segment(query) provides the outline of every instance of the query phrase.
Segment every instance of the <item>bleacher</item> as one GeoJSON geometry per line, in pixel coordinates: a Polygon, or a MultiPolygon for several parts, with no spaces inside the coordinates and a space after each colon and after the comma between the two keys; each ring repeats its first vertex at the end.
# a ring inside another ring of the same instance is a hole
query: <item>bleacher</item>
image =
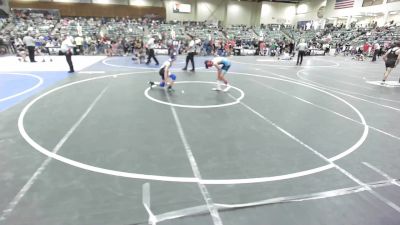
{"type": "Polygon", "coordinates": [[[0,29],[2,29],[6,27],[9,23],[7,19],[3,18],[0,18],[0,29]]]}
{"type": "Polygon", "coordinates": [[[259,36],[251,29],[246,27],[240,26],[232,26],[228,28],[227,29],[226,31],[227,35],[228,39],[234,40],[233,39],[247,40],[258,39],[259,36]]]}
{"type": "MultiPolygon", "coordinates": [[[[29,33],[36,38],[43,37],[48,37],[51,39],[58,39],[59,44],[64,35],[68,35],[74,37],[81,36],[87,41],[92,41],[88,45],[104,45],[103,40],[98,40],[103,37],[106,37],[107,41],[117,43],[124,38],[129,42],[136,39],[146,42],[149,36],[158,37],[160,46],[165,48],[172,38],[171,31],[175,32],[175,40],[182,41],[183,46],[187,43],[186,34],[194,35],[196,39],[200,39],[203,43],[212,40],[218,44],[225,43],[229,40],[238,40],[244,46],[251,48],[256,48],[260,39],[269,44],[283,42],[287,44],[291,41],[299,42],[301,38],[308,42],[314,42],[334,45],[338,43],[343,44],[349,43],[354,46],[359,46],[366,42],[372,42],[377,41],[381,43],[390,42],[400,39],[400,27],[382,28],[359,28],[355,29],[329,28],[321,30],[297,30],[292,27],[271,25],[259,27],[231,26],[224,28],[205,23],[195,22],[180,22],[162,23],[159,21],[153,21],[145,19],[97,18],[65,18],[59,19],[44,18],[34,14],[30,16],[21,17],[15,16],[10,19],[0,19],[1,37],[6,43],[12,37],[21,37],[29,33]]],[[[96,52],[102,54],[105,46],[100,46],[96,52]]]]}

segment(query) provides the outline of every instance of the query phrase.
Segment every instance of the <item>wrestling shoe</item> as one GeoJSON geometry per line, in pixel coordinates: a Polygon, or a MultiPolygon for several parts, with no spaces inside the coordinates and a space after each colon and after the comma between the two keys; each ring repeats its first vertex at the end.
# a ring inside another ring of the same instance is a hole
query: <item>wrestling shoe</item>
{"type": "Polygon", "coordinates": [[[227,86],[223,91],[223,92],[227,92],[233,87],[229,85],[228,85],[227,86]]]}

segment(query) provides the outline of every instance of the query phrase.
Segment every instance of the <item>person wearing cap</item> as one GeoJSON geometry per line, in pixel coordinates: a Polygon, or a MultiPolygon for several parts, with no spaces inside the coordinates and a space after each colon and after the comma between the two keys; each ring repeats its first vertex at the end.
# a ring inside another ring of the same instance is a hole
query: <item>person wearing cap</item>
{"type": "Polygon", "coordinates": [[[192,70],[189,71],[194,72],[195,70],[194,56],[196,52],[196,45],[193,36],[188,34],[188,35],[190,39],[188,46],[188,50],[187,51],[188,53],[186,59],[186,64],[184,68],[181,70],[185,70],[186,72],[188,65],[189,61],[191,62],[192,66],[192,70]]]}
{"type": "Polygon", "coordinates": [[[162,80],[162,81],[158,83],[158,82],[149,81],[150,88],[157,86],[164,88],[166,85],[169,92],[174,91],[172,88],[176,79],[176,75],[175,74],[171,74],[170,69],[172,67],[173,63],[176,59],[176,53],[173,53],[167,61],[163,63],[164,64],[160,67],[159,74],[162,80]]]}
{"type": "Polygon", "coordinates": [[[206,70],[207,69],[213,66],[217,69],[217,77],[216,88],[211,89],[217,91],[222,91],[227,92],[231,87],[225,77],[225,76],[229,69],[231,65],[231,63],[227,58],[223,57],[217,57],[212,60],[207,60],[203,63],[205,63],[206,70]],[[226,87],[223,91],[221,88],[221,85],[225,85],[226,87]]]}

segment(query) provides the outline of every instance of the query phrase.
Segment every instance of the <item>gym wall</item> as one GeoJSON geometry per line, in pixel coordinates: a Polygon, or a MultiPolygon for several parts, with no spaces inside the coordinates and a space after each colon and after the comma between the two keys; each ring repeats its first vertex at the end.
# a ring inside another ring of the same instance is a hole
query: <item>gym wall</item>
{"type": "Polygon", "coordinates": [[[400,1],[388,1],[385,3],[386,1],[382,4],[364,7],[363,8],[363,4],[364,0],[355,0],[353,8],[334,10],[335,0],[327,0],[326,13],[326,18],[334,18],[345,19],[349,16],[352,21],[358,20],[361,24],[367,23],[373,20],[378,22],[377,26],[383,26],[389,20],[399,18],[390,14],[392,12],[400,11],[400,1]],[[357,19],[359,15],[368,15],[373,14],[379,15],[377,17],[373,17],[357,19]]]}
{"type": "Polygon", "coordinates": [[[167,21],[173,20],[200,21],[222,21],[223,24],[228,25],[234,24],[235,25],[239,24],[250,25],[260,25],[261,3],[253,2],[236,1],[224,0],[194,0],[196,1],[188,0],[181,0],[177,1],[169,0],[165,1],[166,13],[167,21]],[[187,4],[191,4],[192,9],[191,13],[173,13],[173,7],[176,2],[187,4]]]}
{"type": "Polygon", "coordinates": [[[1,9],[4,13],[9,14],[10,12],[9,4],[9,0],[4,0],[0,2],[0,11],[1,9]]]}
{"type": "Polygon", "coordinates": [[[248,1],[226,0],[166,0],[165,3],[167,20],[180,20],[203,21],[207,20],[212,21],[222,21],[224,24],[229,25],[233,24],[258,25],[262,23],[267,24],[295,24],[300,20],[314,20],[318,19],[318,11],[320,7],[325,5],[326,0],[308,0],[299,5],[287,3],[267,2],[252,2],[248,1]],[[187,4],[191,4],[192,8],[192,13],[173,13],[172,8],[176,2],[187,4]],[[306,10],[302,12],[296,12],[299,6],[306,10]]]}
{"type": "Polygon", "coordinates": [[[261,3],[251,2],[245,2],[231,1],[227,6],[227,15],[225,23],[227,25],[235,25],[239,24],[248,25],[259,25],[260,23],[261,8],[262,4],[261,3]]]}
{"type": "Polygon", "coordinates": [[[131,18],[135,18],[150,14],[155,14],[163,18],[167,17],[166,16],[164,7],[150,6],[122,5],[113,3],[103,4],[79,3],[54,2],[32,1],[14,1],[10,1],[10,8],[26,8],[49,9],[59,9],[61,16],[103,17],[119,17],[130,16],[131,18]]]}
{"type": "Polygon", "coordinates": [[[296,10],[296,5],[294,4],[279,3],[269,2],[264,2],[263,4],[262,2],[261,19],[260,23],[265,24],[293,24],[294,22],[296,10]]]}

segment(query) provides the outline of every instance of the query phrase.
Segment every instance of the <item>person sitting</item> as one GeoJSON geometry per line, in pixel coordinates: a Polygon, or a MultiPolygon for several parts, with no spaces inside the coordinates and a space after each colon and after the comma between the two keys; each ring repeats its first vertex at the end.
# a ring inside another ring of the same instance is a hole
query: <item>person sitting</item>
{"type": "Polygon", "coordinates": [[[137,61],[138,65],[139,64],[145,63],[146,59],[146,52],[144,48],[142,48],[140,49],[134,53],[134,57],[132,59],[133,61],[137,61]]]}
{"type": "Polygon", "coordinates": [[[15,44],[17,56],[19,61],[27,62],[26,58],[27,56],[27,55],[24,43],[23,42],[20,37],[19,39],[18,37],[18,40],[17,38],[15,44]]]}
{"type": "Polygon", "coordinates": [[[357,55],[356,53],[352,59],[359,61],[364,61],[365,58],[363,54],[357,53],[357,55]]]}
{"type": "Polygon", "coordinates": [[[285,51],[283,54],[278,57],[278,60],[292,60],[292,56],[290,55],[288,51],[285,51]]]}

